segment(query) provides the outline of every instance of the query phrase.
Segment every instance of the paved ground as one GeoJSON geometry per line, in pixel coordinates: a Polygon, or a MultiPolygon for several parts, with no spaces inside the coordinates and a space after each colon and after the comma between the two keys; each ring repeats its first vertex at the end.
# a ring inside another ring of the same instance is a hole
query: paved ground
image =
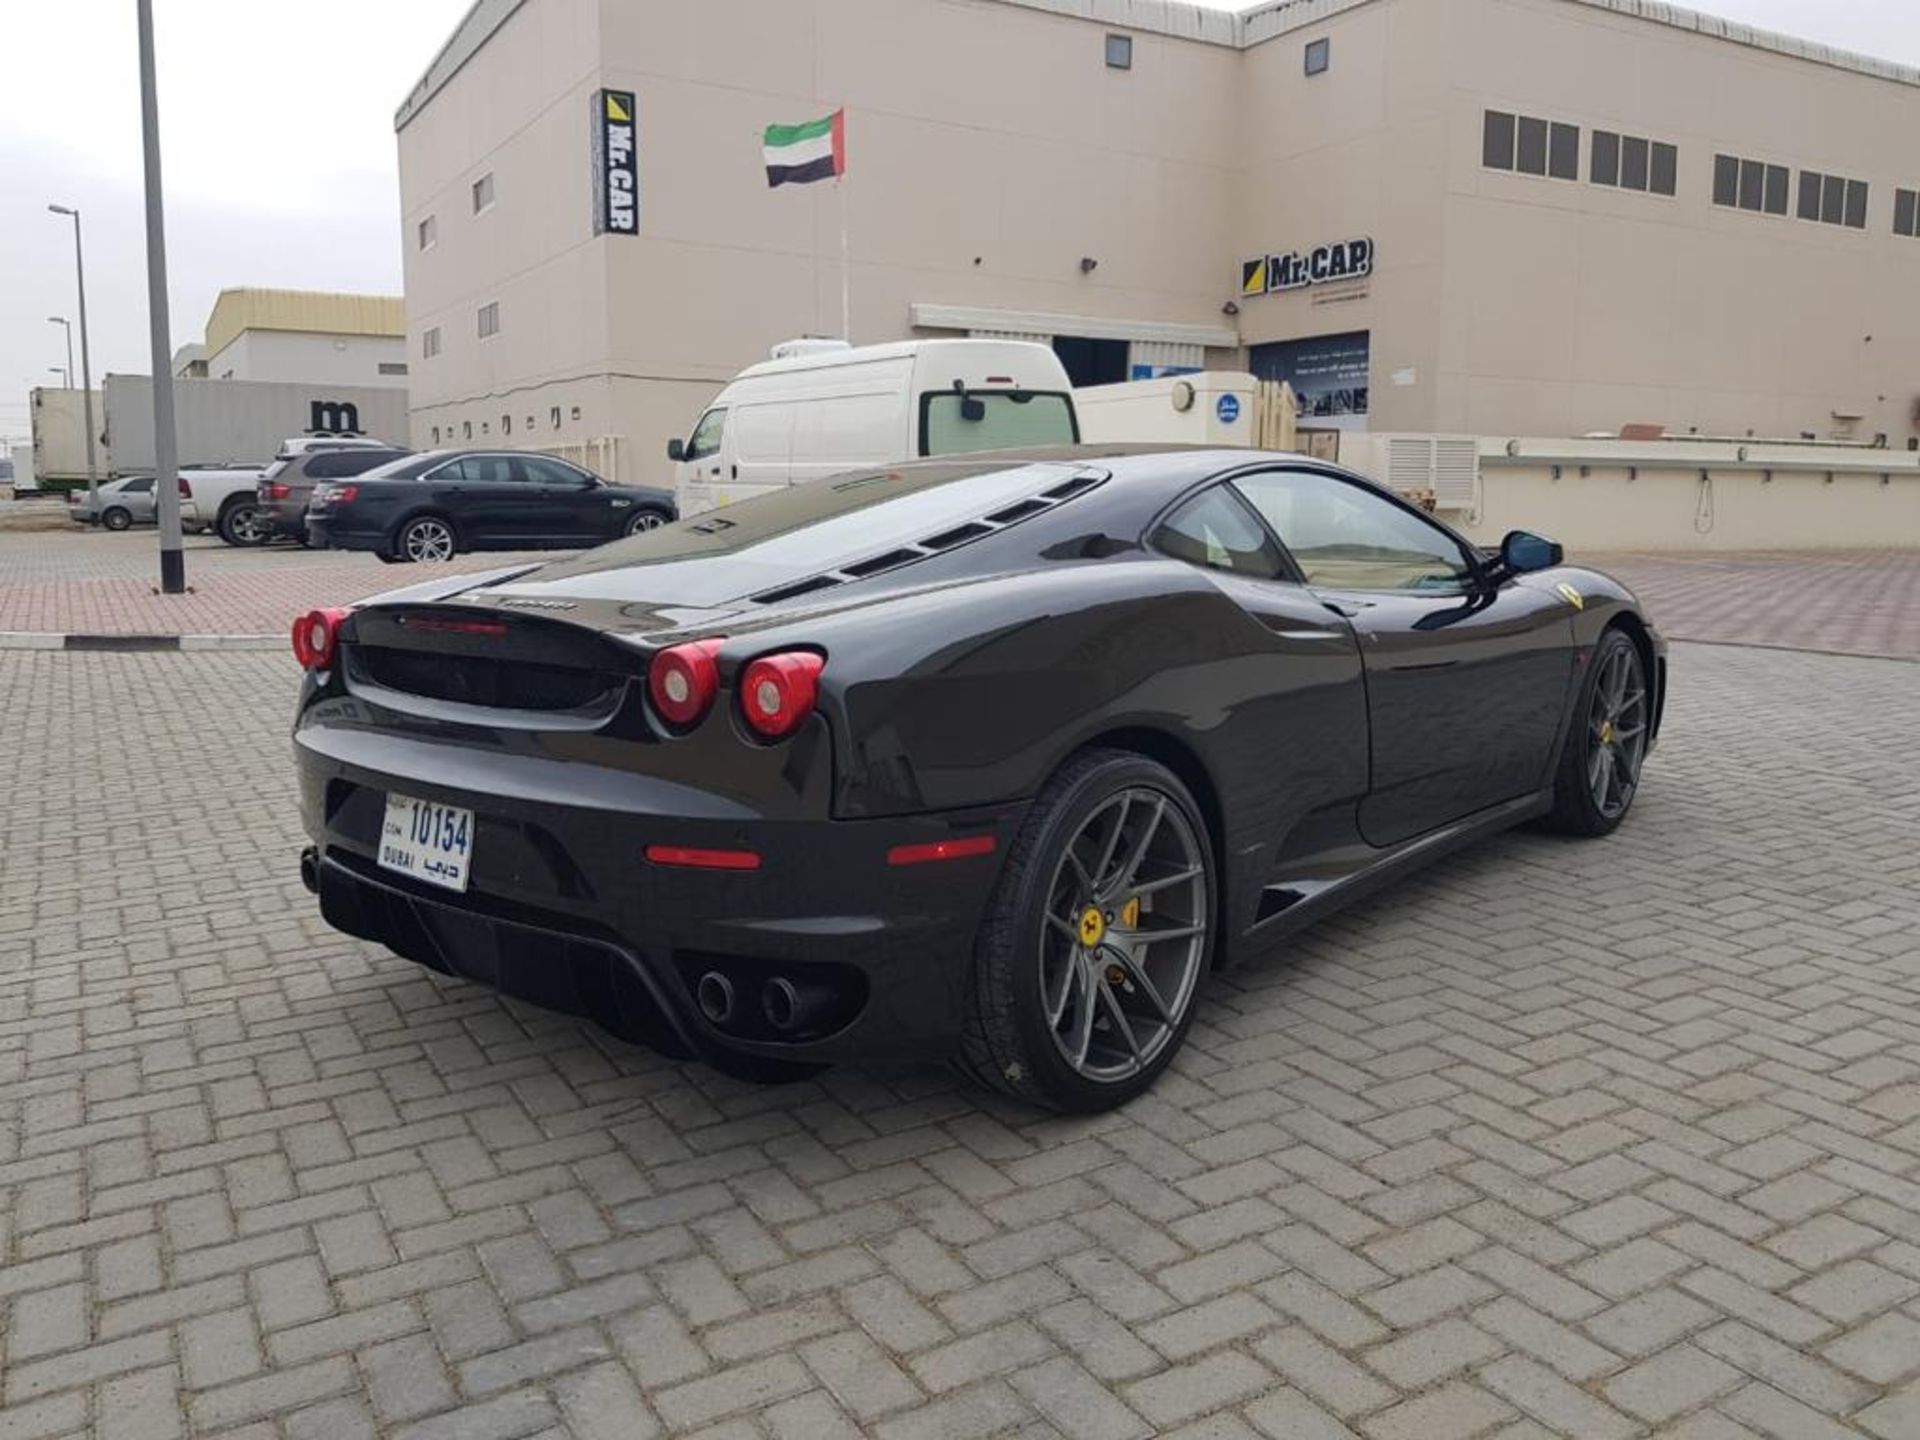
{"type": "Polygon", "coordinates": [[[1909,549],[1855,552],[1762,552],[1723,554],[1630,553],[1574,558],[1581,563],[1595,563],[1631,584],[1664,629],[1684,638],[1734,644],[1775,646],[1832,653],[1920,658],[1920,551],[1909,549]]]}
{"type": "Polygon", "coordinates": [[[0,792],[8,796],[0,861],[0,1436],[309,1437],[796,1437],[1145,1436],[1375,1439],[1920,1436],[1920,766],[1920,667],[1809,655],[1678,646],[1669,734],[1629,827],[1597,845],[1520,834],[1492,843],[1308,934],[1290,958],[1216,984],[1178,1068],[1126,1113],[1086,1122],[1046,1118],[956,1087],[942,1071],[838,1072],[800,1088],[749,1090],[419,970],[322,928],[291,870],[298,843],[282,734],[294,677],[279,655],[0,654],[0,792]]]}
{"type": "MultiPolygon", "coordinates": [[[[386,565],[370,554],[304,550],[291,544],[242,551],[211,537],[187,537],[184,557],[191,594],[171,598],[158,595],[158,540],[152,529],[114,533],[74,529],[49,533],[0,531],[0,632],[282,635],[295,615],[319,606],[344,605],[430,576],[419,566],[386,565]]],[[[493,553],[462,556],[451,567],[463,572],[553,557],[493,553]]]]}
{"type": "MultiPolygon", "coordinates": [[[[152,593],[157,580],[157,543],[153,531],[32,534],[0,531],[0,632],[44,632],[280,635],[295,614],[320,605],[345,604],[419,578],[420,566],[385,566],[370,556],[306,551],[284,545],[263,551],[239,551],[214,539],[190,539],[187,560],[192,596],[162,598],[152,593]]],[[[1574,560],[1612,571],[1637,587],[1664,631],[1678,638],[1920,659],[1920,550],[1714,555],[1632,554],[1575,555],[1574,560]]],[[[471,571],[540,558],[535,556],[463,556],[456,567],[471,571]]]]}

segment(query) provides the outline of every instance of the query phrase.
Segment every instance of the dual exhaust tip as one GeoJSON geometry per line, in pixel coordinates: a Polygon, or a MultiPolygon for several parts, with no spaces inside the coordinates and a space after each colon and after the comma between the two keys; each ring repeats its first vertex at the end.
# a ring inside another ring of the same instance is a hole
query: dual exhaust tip
{"type": "MultiPolygon", "coordinates": [[[[784,1035],[807,1031],[815,1026],[831,1009],[836,995],[830,987],[776,976],[761,984],[758,999],[761,1019],[775,1032],[784,1035]]],[[[715,969],[700,976],[696,986],[696,1000],[704,1017],[718,1028],[726,1029],[743,1016],[743,1005],[732,978],[715,969]]]]}

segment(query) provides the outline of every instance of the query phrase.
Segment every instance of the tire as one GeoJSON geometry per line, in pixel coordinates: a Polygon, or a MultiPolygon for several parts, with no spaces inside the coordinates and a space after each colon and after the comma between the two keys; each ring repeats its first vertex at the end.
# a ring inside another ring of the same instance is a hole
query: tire
{"type": "Polygon", "coordinates": [[[130,528],[132,521],[132,516],[126,508],[119,506],[113,506],[102,512],[101,523],[104,528],[111,531],[124,531],[130,528]]]}
{"type": "Polygon", "coordinates": [[[408,520],[397,532],[390,553],[391,558],[398,563],[439,563],[453,559],[459,550],[457,533],[451,521],[437,515],[421,515],[408,520]]]}
{"type": "Polygon", "coordinates": [[[636,511],[628,520],[623,532],[627,537],[671,523],[671,517],[664,512],[653,508],[643,508],[636,511]]]}
{"type": "Polygon", "coordinates": [[[257,502],[242,500],[230,504],[221,510],[216,526],[220,538],[229,545],[245,548],[252,548],[266,544],[271,537],[270,526],[263,515],[257,502]]]}
{"type": "Polygon", "coordinates": [[[1132,752],[1102,749],[1082,753],[1068,761],[1044,786],[1012,847],[978,937],[957,1066],[974,1081],[1055,1110],[1091,1114],[1111,1109],[1148,1090],[1184,1043],[1213,956],[1218,898],[1217,868],[1203,816],[1184,784],[1162,765],[1132,752]],[[1167,923],[1141,926],[1148,915],[1167,923]],[[1119,884],[1131,864],[1131,881],[1119,884]]]}
{"type": "Polygon", "coordinates": [[[1625,818],[1639,787],[1650,731],[1652,696],[1641,651],[1628,634],[1617,628],[1606,631],[1590,657],[1555,779],[1553,807],[1545,822],[1549,829],[1574,836],[1597,837],[1611,833],[1625,818]]]}

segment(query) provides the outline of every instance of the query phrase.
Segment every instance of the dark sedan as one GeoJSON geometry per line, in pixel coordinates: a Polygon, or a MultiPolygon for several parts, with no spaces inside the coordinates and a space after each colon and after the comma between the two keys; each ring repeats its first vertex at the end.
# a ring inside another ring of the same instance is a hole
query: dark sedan
{"type": "Polygon", "coordinates": [[[614,485],[562,459],[530,452],[433,451],[394,461],[343,482],[317,484],[306,514],[307,538],[313,547],[371,551],[392,562],[443,561],[465,551],[588,547],[665,524],[676,518],[672,492],[654,487],[614,485]]]}
{"type": "Polygon", "coordinates": [[[306,541],[306,513],[314,491],[321,482],[354,478],[376,468],[407,457],[414,452],[398,447],[354,447],[346,449],[315,448],[296,455],[280,454],[269,466],[257,484],[257,509],[253,524],[254,532],[264,539],[288,538],[306,541]]]}
{"type": "Polygon", "coordinates": [[[1473,840],[1530,820],[1582,837],[1610,833],[1631,808],[1663,712],[1666,646],[1628,590],[1524,531],[1484,552],[1380,486],[1301,456],[1123,447],[921,462],[794,487],[561,563],[439,580],[296,622],[293,646],[306,672],[294,733],[308,849],[301,870],[330,924],[417,960],[738,1074],[776,1079],[828,1061],[949,1055],[978,1081],[1063,1110],[1103,1110],[1145,1090],[1179,1050],[1210,972],[1248,959],[1341,904],[1473,840]]]}

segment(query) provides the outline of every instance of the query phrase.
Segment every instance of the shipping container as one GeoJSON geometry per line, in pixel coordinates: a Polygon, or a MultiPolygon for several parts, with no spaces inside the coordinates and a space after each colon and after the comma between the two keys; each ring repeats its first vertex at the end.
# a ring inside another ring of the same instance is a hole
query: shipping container
{"type": "MultiPolygon", "coordinates": [[[[42,388],[30,392],[33,471],[42,485],[86,484],[87,468],[84,392],[78,389],[42,388]]],[[[106,445],[96,444],[97,475],[104,480],[113,473],[106,445]]],[[[93,410],[96,426],[104,422],[105,410],[102,392],[94,391],[93,410]]]]}
{"type": "MultiPolygon", "coordinates": [[[[306,435],[365,435],[390,440],[407,436],[407,393],[404,389],[302,383],[182,379],[173,384],[178,464],[183,467],[270,463],[285,438],[306,435]]],[[[104,381],[107,438],[111,443],[116,474],[151,470],[155,462],[152,385],[150,376],[109,376],[104,381]]]]}

